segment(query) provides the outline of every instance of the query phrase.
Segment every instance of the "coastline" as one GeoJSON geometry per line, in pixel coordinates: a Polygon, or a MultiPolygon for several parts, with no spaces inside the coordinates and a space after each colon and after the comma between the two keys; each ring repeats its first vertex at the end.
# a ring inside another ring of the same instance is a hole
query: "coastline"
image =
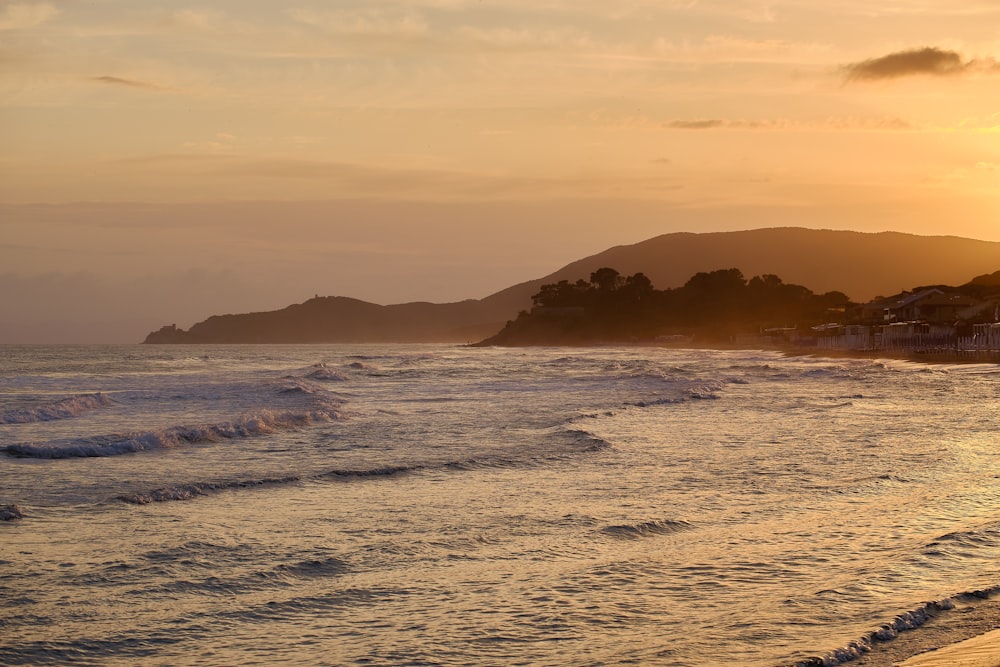
{"type": "Polygon", "coordinates": [[[901,667],[1000,667],[1000,630],[995,630],[970,639],[929,653],[920,655],[901,663],[901,667]]]}
{"type": "Polygon", "coordinates": [[[688,340],[681,342],[665,342],[649,340],[610,340],[582,342],[578,341],[540,340],[520,342],[507,341],[502,343],[490,342],[492,338],[465,344],[461,347],[488,347],[507,348],[556,347],[576,348],[587,347],[612,347],[655,348],[679,350],[756,350],[777,352],[787,357],[843,358],[866,359],[887,359],[930,364],[1000,364],[1000,350],[915,349],[911,350],[897,349],[869,349],[831,348],[778,343],[770,344],[759,341],[749,342],[730,342],[719,340],[706,341],[688,340]]]}
{"type": "MultiPolygon", "coordinates": [[[[891,640],[874,642],[869,651],[855,657],[839,661],[846,665],[862,667],[999,667],[1000,661],[1000,597],[984,593],[980,597],[974,594],[953,597],[954,607],[934,614],[922,625],[915,629],[902,631],[891,640]]],[[[818,662],[814,664],[839,664],[818,662]]]]}
{"type": "Polygon", "coordinates": [[[969,351],[939,351],[865,350],[835,349],[819,349],[812,347],[777,347],[787,356],[803,356],[837,358],[888,359],[931,364],[1000,364],[1000,351],[983,351],[979,350],[969,351]]]}
{"type": "MultiPolygon", "coordinates": [[[[905,361],[930,364],[1000,364],[1000,350],[919,350],[915,351],[874,349],[820,348],[813,346],[775,345],[753,345],[717,342],[702,344],[689,342],[681,345],[671,345],[651,343],[650,346],[671,349],[730,350],[761,350],[778,352],[787,357],[841,358],[862,359],[881,359],[905,361]]],[[[606,343],[610,345],[629,345],[626,343],[606,343]]]]}

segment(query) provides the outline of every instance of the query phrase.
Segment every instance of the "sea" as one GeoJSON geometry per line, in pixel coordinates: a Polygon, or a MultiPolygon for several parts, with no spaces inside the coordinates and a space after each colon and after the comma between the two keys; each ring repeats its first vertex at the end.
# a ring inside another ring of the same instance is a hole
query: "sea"
{"type": "Polygon", "coordinates": [[[784,356],[774,351],[621,347],[504,349],[433,345],[194,346],[7,346],[0,347],[0,631],[0,665],[747,665],[840,664],[866,651],[871,642],[920,625],[931,611],[949,608],[956,596],[1000,587],[1000,366],[927,365],[902,361],[784,356]]]}

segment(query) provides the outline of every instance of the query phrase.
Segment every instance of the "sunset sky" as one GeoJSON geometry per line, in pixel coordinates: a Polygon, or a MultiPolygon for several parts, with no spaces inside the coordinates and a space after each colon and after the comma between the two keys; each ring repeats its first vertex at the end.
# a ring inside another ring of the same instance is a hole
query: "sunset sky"
{"type": "Polygon", "coordinates": [[[589,0],[341,0],[333,2],[56,0],[0,3],[0,291],[6,302],[0,342],[134,341],[162,323],[186,327],[210,314],[276,308],[320,294],[353,296],[383,303],[474,298],[548,273],[579,257],[667,232],[744,229],[778,225],[955,235],[1000,241],[1000,6],[995,0],[628,0],[612,3],[589,0]]]}

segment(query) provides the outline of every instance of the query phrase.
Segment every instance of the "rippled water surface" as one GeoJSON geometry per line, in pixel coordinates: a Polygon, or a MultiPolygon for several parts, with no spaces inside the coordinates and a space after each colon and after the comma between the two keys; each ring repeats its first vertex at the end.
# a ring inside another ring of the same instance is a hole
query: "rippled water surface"
{"type": "Polygon", "coordinates": [[[0,347],[0,506],[17,505],[24,518],[0,522],[0,664],[165,665],[301,664],[306,665],[777,665],[827,655],[928,601],[1000,584],[1000,470],[996,417],[1000,387],[995,366],[929,366],[872,360],[786,358],[767,352],[620,348],[499,350],[427,346],[126,346],[118,347],[0,347]]]}

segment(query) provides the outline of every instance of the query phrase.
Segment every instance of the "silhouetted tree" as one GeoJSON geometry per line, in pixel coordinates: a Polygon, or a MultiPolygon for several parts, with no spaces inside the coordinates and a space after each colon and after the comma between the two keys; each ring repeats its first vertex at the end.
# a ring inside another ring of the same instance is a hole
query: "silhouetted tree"
{"type": "Polygon", "coordinates": [[[644,274],[640,272],[626,278],[621,289],[625,290],[629,299],[636,301],[644,300],[651,296],[655,291],[649,278],[644,274]]]}
{"type": "Polygon", "coordinates": [[[746,282],[740,269],[734,268],[730,269],[722,269],[710,272],[698,272],[688,280],[684,287],[689,290],[698,291],[706,295],[721,296],[730,296],[740,293],[746,286],[746,282]]]}
{"type": "Polygon", "coordinates": [[[803,286],[785,283],[775,274],[761,274],[747,281],[740,270],[734,268],[694,274],[681,288],[656,290],[643,272],[624,277],[612,268],[604,267],[592,273],[589,282],[581,280],[571,283],[565,280],[542,286],[533,299],[538,307],[582,309],[567,313],[521,314],[498,337],[523,343],[607,341],[652,338],[661,333],[696,333],[706,339],[722,339],[739,332],[755,332],[766,326],[809,326],[831,320],[831,308],[841,308],[848,303],[847,295],[833,291],[819,297],[803,286]]]}
{"type": "Polygon", "coordinates": [[[599,269],[591,274],[590,281],[600,292],[611,292],[618,288],[622,282],[621,276],[617,270],[605,267],[599,269]]]}

